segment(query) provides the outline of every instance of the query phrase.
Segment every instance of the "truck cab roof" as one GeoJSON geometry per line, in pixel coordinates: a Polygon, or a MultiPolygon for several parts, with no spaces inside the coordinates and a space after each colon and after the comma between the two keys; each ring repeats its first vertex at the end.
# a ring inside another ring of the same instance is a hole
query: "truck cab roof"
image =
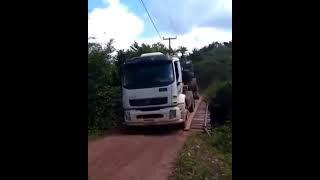
{"type": "Polygon", "coordinates": [[[164,55],[163,53],[159,52],[154,52],[152,53],[147,53],[140,55],[142,56],[134,57],[133,58],[126,60],[128,61],[123,64],[135,64],[139,63],[140,64],[154,63],[169,62],[175,61],[180,59],[173,57],[172,57],[168,55],[164,55]]]}
{"type": "Polygon", "coordinates": [[[165,54],[161,53],[162,52],[154,52],[152,53],[145,53],[140,56],[141,57],[151,56],[155,56],[160,55],[160,56],[165,54]]]}

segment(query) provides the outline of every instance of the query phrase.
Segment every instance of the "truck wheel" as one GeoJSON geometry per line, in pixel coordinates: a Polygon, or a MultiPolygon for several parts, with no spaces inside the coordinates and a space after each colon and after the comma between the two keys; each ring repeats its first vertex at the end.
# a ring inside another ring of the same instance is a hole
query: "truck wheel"
{"type": "Polygon", "coordinates": [[[193,102],[190,107],[189,110],[191,112],[195,111],[194,110],[195,103],[193,102]]]}
{"type": "Polygon", "coordinates": [[[197,91],[197,83],[196,78],[192,78],[190,85],[190,89],[191,88],[193,92],[197,91]]]}
{"type": "Polygon", "coordinates": [[[179,124],[179,128],[184,129],[185,129],[186,125],[185,122],[183,122],[179,124]]]}
{"type": "Polygon", "coordinates": [[[194,92],[194,99],[197,100],[199,99],[199,95],[198,92],[194,92]]]}
{"type": "Polygon", "coordinates": [[[185,119],[185,123],[187,121],[189,116],[189,112],[187,110],[186,112],[185,119]]]}
{"type": "Polygon", "coordinates": [[[188,108],[189,112],[193,112],[194,108],[193,106],[194,102],[193,95],[192,91],[187,91],[186,93],[187,105],[187,110],[188,108]]]}
{"type": "Polygon", "coordinates": [[[126,125],[125,127],[125,131],[128,133],[130,133],[135,130],[135,127],[126,125]]]}

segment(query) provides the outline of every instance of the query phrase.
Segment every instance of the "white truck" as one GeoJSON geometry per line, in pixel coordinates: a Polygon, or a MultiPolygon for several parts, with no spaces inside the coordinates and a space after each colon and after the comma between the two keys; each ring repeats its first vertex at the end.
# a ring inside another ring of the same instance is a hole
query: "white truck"
{"type": "Polygon", "coordinates": [[[143,54],[139,57],[129,59],[122,67],[123,72],[122,81],[123,104],[125,120],[124,123],[128,126],[162,125],[169,124],[180,124],[184,127],[189,112],[193,111],[195,106],[195,102],[192,91],[188,91],[188,86],[184,85],[182,81],[182,73],[179,58],[166,55],[159,52],[143,54]]]}

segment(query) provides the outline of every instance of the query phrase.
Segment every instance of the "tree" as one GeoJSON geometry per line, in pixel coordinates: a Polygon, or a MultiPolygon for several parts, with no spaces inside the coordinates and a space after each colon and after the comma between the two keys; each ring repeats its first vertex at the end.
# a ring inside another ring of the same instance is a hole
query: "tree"
{"type": "Polygon", "coordinates": [[[117,72],[116,64],[112,62],[113,58],[111,55],[115,50],[113,46],[113,40],[111,40],[103,46],[97,43],[88,42],[88,129],[96,129],[94,128],[102,129],[108,129],[118,123],[122,116],[120,115],[121,103],[119,103],[120,95],[120,87],[118,71],[117,72]]]}
{"type": "Polygon", "coordinates": [[[134,42],[130,47],[128,50],[119,50],[117,51],[116,64],[119,67],[128,59],[139,56],[144,53],[158,52],[162,52],[162,53],[166,54],[170,51],[165,47],[165,45],[159,42],[151,45],[143,43],[140,45],[136,42],[134,42]]]}
{"type": "Polygon", "coordinates": [[[218,42],[214,42],[215,49],[216,48],[222,47],[220,46],[222,45],[218,42]]]}
{"type": "Polygon", "coordinates": [[[186,47],[182,46],[179,46],[177,50],[175,51],[179,51],[183,54],[181,55],[185,55],[185,52],[188,51],[186,47]]]}
{"type": "Polygon", "coordinates": [[[104,49],[100,44],[96,43],[88,43],[88,75],[91,79],[91,80],[95,82],[95,86],[102,86],[106,83],[110,82],[111,80],[110,75],[112,72],[110,71],[111,63],[111,53],[115,51],[115,48],[112,46],[113,40],[112,38],[105,46],[104,49]]]}
{"type": "Polygon", "coordinates": [[[165,54],[169,53],[169,49],[165,47],[165,45],[159,42],[157,43],[152,44],[152,51],[155,52],[161,52],[165,54]]]}

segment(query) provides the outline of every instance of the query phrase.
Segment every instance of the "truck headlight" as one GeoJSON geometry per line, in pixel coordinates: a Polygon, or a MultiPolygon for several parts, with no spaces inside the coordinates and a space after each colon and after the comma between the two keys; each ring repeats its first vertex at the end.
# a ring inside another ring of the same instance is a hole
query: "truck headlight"
{"type": "Polygon", "coordinates": [[[182,103],[178,104],[178,106],[180,110],[180,111],[184,111],[185,109],[185,103],[182,103]]]}
{"type": "Polygon", "coordinates": [[[177,104],[177,100],[178,102],[177,96],[173,96],[172,98],[172,102],[173,104],[177,104]]]}
{"type": "Polygon", "coordinates": [[[176,116],[176,110],[170,110],[169,113],[169,119],[175,118],[176,116]]]}
{"type": "Polygon", "coordinates": [[[129,121],[131,120],[130,113],[130,111],[126,111],[125,114],[125,119],[129,121]]]}

